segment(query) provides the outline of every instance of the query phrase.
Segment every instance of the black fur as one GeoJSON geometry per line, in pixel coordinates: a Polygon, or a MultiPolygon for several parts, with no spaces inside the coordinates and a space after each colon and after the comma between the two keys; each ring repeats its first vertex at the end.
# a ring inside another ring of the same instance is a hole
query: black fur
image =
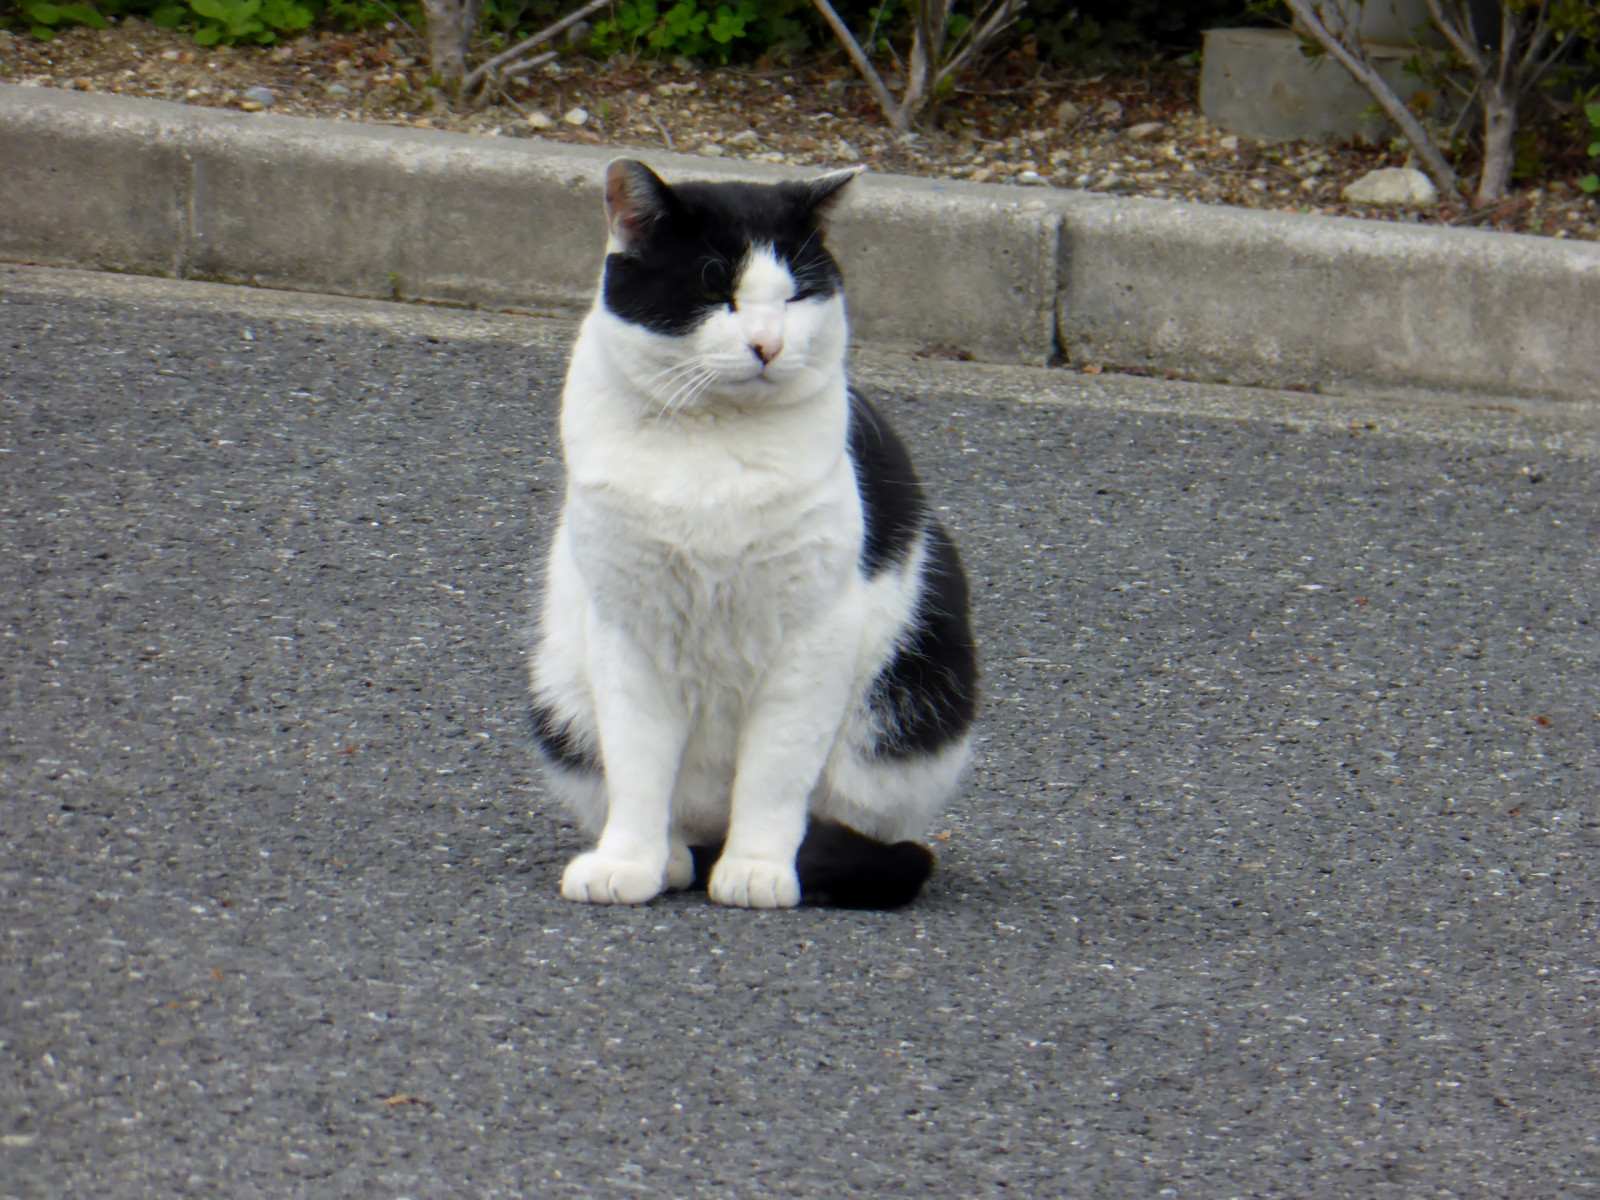
{"type": "Polygon", "coordinates": [[[871,577],[904,560],[927,516],[927,502],[906,449],[894,431],[863,398],[851,393],[848,451],[853,465],[862,506],[865,529],[861,562],[864,574],[871,577]]]}
{"type": "MultiPolygon", "coordinates": [[[[801,887],[801,902],[808,905],[864,909],[896,909],[914,900],[934,869],[934,855],[926,848],[909,840],[887,845],[842,824],[812,816],[809,820],[806,835],[797,855],[796,867],[801,887]]],[[[723,847],[717,845],[690,847],[695,867],[695,887],[704,888],[723,847]]]]}
{"type": "Polygon", "coordinates": [[[576,735],[569,724],[561,721],[550,706],[535,703],[530,707],[528,719],[531,733],[535,743],[549,762],[571,772],[598,773],[602,770],[597,754],[576,735]]]}
{"type": "Polygon", "coordinates": [[[664,335],[683,336],[700,324],[708,310],[730,303],[742,262],[753,245],[769,244],[796,280],[798,298],[833,295],[843,283],[837,265],[822,242],[819,216],[834,192],[801,182],[770,185],[695,182],[669,187],[639,164],[631,164],[628,194],[643,211],[628,251],[607,256],[602,287],[605,306],[619,317],[664,335]]]}
{"type": "Polygon", "coordinates": [[[959,739],[971,725],[975,713],[977,674],[976,649],[968,618],[968,588],[954,545],[937,521],[926,523],[926,556],[923,568],[923,590],[910,634],[871,686],[868,703],[884,728],[876,752],[883,757],[902,759],[931,753],[959,739]]]}

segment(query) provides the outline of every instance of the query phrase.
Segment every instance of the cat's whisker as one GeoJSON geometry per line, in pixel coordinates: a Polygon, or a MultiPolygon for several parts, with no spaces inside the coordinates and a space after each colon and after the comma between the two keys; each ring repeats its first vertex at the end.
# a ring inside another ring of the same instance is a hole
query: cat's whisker
{"type": "Polygon", "coordinates": [[[696,361],[693,365],[695,369],[683,380],[672,394],[660,407],[655,418],[657,422],[676,415],[694,398],[704,391],[714,380],[715,376],[701,368],[696,361]]]}

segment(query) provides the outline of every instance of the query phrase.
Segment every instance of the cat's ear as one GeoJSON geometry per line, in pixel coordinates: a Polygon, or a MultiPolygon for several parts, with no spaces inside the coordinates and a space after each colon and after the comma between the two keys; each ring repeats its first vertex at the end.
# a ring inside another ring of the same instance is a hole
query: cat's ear
{"type": "Polygon", "coordinates": [[[671,201],[671,188],[640,161],[619,158],[608,165],[605,178],[605,202],[610,236],[625,253],[633,251],[649,227],[667,211],[671,201]]]}
{"type": "Polygon", "coordinates": [[[848,184],[867,169],[864,165],[857,165],[810,180],[800,185],[803,189],[807,212],[818,218],[827,218],[839,201],[848,184]]]}

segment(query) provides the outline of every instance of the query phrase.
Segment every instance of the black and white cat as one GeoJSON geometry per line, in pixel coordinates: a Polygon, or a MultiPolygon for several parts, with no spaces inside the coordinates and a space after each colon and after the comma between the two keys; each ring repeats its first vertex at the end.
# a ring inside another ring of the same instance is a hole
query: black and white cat
{"type": "Polygon", "coordinates": [[[552,789],[599,842],[565,868],[561,893],[574,902],[637,903],[696,882],[696,861],[716,903],[767,908],[810,902],[885,908],[912,900],[932,870],[932,854],[914,841],[954,790],[967,757],[977,675],[965,580],[952,542],[931,515],[902,443],[865,402],[851,395],[845,375],[846,327],[839,268],[823,244],[822,220],[855,173],[842,171],[805,184],[665,183],[641,163],[621,159],[606,170],[607,252],[600,291],[574,346],[560,418],[568,491],[549,555],[532,673],[533,725],[552,789]]]}

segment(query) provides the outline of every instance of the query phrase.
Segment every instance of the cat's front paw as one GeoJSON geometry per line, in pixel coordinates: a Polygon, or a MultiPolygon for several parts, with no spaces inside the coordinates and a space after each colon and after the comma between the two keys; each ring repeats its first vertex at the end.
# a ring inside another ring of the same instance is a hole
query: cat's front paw
{"type": "Polygon", "coordinates": [[[570,901],[603,904],[639,904],[649,901],[663,890],[664,880],[661,871],[637,862],[589,852],[576,857],[567,867],[563,875],[561,889],[563,897],[570,901]]]}
{"type": "Polygon", "coordinates": [[[800,899],[799,880],[793,864],[746,858],[731,858],[724,856],[716,864],[711,874],[708,887],[710,898],[717,903],[730,906],[754,908],[783,908],[796,906],[800,899]]]}

